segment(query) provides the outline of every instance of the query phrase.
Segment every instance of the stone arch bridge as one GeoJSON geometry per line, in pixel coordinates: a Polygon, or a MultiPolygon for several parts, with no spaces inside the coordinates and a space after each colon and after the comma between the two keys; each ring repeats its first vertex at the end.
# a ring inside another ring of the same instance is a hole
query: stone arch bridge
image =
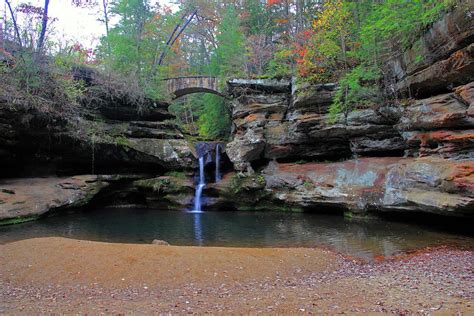
{"type": "Polygon", "coordinates": [[[190,77],[185,77],[169,78],[165,79],[166,83],[167,92],[174,97],[172,99],[176,99],[185,95],[196,93],[210,93],[215,94],[220,96],[224,96],[222,92],[219,89],[219,83],[217,77],[205,76],[188,76],[190,77]]]}

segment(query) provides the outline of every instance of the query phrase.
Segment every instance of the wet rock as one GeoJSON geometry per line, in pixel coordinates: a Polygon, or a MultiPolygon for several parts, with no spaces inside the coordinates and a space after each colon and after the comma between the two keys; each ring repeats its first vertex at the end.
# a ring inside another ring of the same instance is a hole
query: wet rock
{"type": "Polygon", "coordinates": [[[0,183],[0,224],[7,224],[31,220],[51,211],[56,211],[83,206],[89,203],[91,199],[95,196],[103,189],[109,186],[108,177],[104,177],[92,175],[86,175],[67,178],[29,178],[2,180],[0,183]],[[6,192],[16,192],[12,194],[6,192]]]}
{"type": "Polygon", "coordinates": [[[173,172],[172,175],[169,175],[146,179],[137,180],[132,183],[132,187],[136,188],[139,192],[143,194],[145,198],[147,206],[161,209],[184,210],[192,203],[194,196],[194,185],[191,176],[185,173],[179,172],[173,172]]]}
{"type": "Polygon", "coordinates": [[[260,174],[255,173],[251,174],[239,174],[232,172],[225,174],[219,183],[208,184],[205,191],[206,195],[210,197],[205,202],[206,209],[213,210],[220,210],[224,209],[229,210],[253,211],[260,210],[264,211],[271,210],[292,210],[290,206],[278,204],[271,197],[271,193],[266,187],[265,178],[260,174]]]}
{"type": "Polygon", "coordinates": [[[205,142],[197,142],[195,146],[196,150],[197,156],[196,158],[205,156],[209,156],[211,157],[210,161],[215,161],[215,155],[218,144],[219,146],[220,153],[224,153],[226,145],[224,142],[212,141],[207,141],[205,142]]]}

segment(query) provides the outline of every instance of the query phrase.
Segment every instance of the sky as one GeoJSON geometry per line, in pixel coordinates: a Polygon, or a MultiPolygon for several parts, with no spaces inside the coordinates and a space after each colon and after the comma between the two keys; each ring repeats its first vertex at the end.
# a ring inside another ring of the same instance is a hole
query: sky
{"type": "MultiPolygon", "coordinates": [[[[50,0],[49,11],[49,16],[58,20],[53,24],[54,30],[54,38],[61,40],[67,39],[79,42],[86,47],[95,47],[98,43],[99,38],[105,34],[105,27],[103,23],[97,20],[100,15],[100,6],[95,6],[92,8],[78,8],[72,5],[70,0],[50,0]]],[[[21,3],[28,3],[35,6],[44,6],[44,0],[11,0],[13,8],[21,3]]],[[[167,5],[176,9],[176,5],[172,4],[170,0],[157,0],[162,5],[167,5]]],[[[5,6],[1,6],[2,16],[5,10],[5,6]]]]}

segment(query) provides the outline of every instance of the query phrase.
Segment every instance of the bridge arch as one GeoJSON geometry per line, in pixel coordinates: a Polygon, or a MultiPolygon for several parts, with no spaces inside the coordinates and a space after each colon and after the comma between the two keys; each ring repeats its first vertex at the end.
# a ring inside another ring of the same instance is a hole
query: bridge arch
{"type": "Polygon", "coordinates": [[[185,95],[196,93],[210,93],[218,95],[223,96],[219,89],[218,79],[216,77],[206,76],[188,76],[190,77],[185,77],[169,78],[165,79],[166,83],[166,88],[168,93],[173,96],[173,99],[176,99],[185,95]]]}

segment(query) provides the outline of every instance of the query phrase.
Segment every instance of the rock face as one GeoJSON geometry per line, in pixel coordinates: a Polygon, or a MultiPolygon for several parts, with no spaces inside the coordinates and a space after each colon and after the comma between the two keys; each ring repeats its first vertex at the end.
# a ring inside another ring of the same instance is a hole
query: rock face
{"type": "MultiPolygon", "coordinates": [[[[297,86],[292,88],[293,93],[267,94],[271,87],[247,90],[247,95],[234,101],[233,116],[236,128],[234,140],[227,145],[227,153],[234,164],[236,170],[243,173],[242,177],[255,177],[254,173],[257,169],[265,179],[265,188],[243,190],[238,200],[259,200],[251,205],[256,208],[260,205],[270,205],[270,200],[279,205],[285,203],[290,209],[329,207],[360,213],[372,211],[399,211],[422,212],[461,216],[474,216],[474,210],[472,189],[474,154],[474,121],[471,113],[473,98],[473,82],[456,88],[454,92],[411,101],[407,105],[389,106],[355,111],[349,114],[345,123],[342,119],[334,124],[328,123],[327,108],[333,95],[335,85],[297,86]],[[352,156],[364,156],[369,158],[351,160],[352,156]],[[309,161],[329,160],[334,162],[318,163],[309,161]],[[336,160],[349,159],[341,163],[336,160]]],[[[228,186],[224,183],[212,189],[219,191],[217,202],[224,206],[226,197],[230,198],[228,186]]],[[[235,207],[242,210],[242,204],[235,202],[235,207]]]]}
{"type": "Polygon", "coordinates": [[[40,109],[31,108],[27,105],[0,97],[0,156],[2,163],[0,169],[1,175],[11,177],[64,174],[145,172],[175,169],[192,169],[195,165],[195,157],[192,149],[177,126],[169,119],[173,117],[168,111],[165,105],[155,105],[149,102],[145,102],[146,109],[139,111],[135,106],[116,100],[116,108],[105,99],[93,105],[84,105],[73,118],[66,119],[58,112],[44,112],[40,109]],[[43,171],[39,174],[30,167],[40,166],[43,171]]]}
{"type": "Polygon", "coordinates": [[[474,22],[473,16],[474,6],[473,1],[467,1],[438,21],[406,51],[394,53],[394,57],[389,62],[396,81],[396,89],[416,97],[424,97],[435,94],[441,91],[446,91],[449,85],[458,85],[474,80],[474,66],[473,62],[474,22]]]}
{"type": "Polygon", "coordinates": [[[9,180],[2,180],[0,183],[0,224],[8,224],[36,219],[46,213],[54,211],[58,211],[70,208],[75,208],[86,205],[96,195],[103,189],[109,186],[109,181],[113,178],[88,175],[65,178],[28,178],[9,180]]]}
{"type": "Polygon", "coordinates": [[[374,157],[328,163],[311,163],[301,164],[272,162],[262,170],[261,175],[245,175],[229,174],[218,184],[211,187],[208,193],[215,196],[208,207],[212,207],[245,210],[318,210],[349,211],[355,214],[365,214],[369,212],[424,212],[449,216],[472,217],[474,208],[474,161],[453,161],[435,157],[421,158],[380,158],[374,157]]]}
{"type": "Polygon", "coordinates": [[[238,209],[246,208],[239,202],[253,200],[252,208],[284,205],[291,209],[309,208],[314,210],[322,208],[349,210],[356,213],[391,211],[424,212],[453,216],[474,216],[473,192],[474,142],[474,44],[473,3],[469,1],[468,8],[458,8],[436,23],[407,51],[398,53],[389,62],[394,74],[392,90],[415,97],[403,102],[380,105],[369,109],[361,108],[344,117],[338,117],[335,123],[330,123],[327,113],[337,88],[337,84],[302,84],[294,81],[234,80],[229,88],[230,94],[236,96],[231,106],[234,125],[234,138],[227,146],[226,151],[238,174],[223,178],[223,182],[209,189],[217,205],[232,205],[238,209]],[[248,185],[262,176],[261,187],[248,185]]]}
{"type": "Polygon", "coordinates": [[[162,176],[156,178],[146,179],[134,181],[132,185],[142,194],[145,196],[146,204],[147,206],[161,209],[180,210],[186,210],[192,203],[194,196],[194,186],[191,176],[181,173],[177,173],[172,175],[162,176]]]}
{"type": "Polygon", "coordinates": [[[452,161],[436,158],[405,159],[393,158],[365,158],[356,160],[351,160],[339,163],[307,164],[303,166],[291,164],[270,164],[263,172],[268,188],[272,190],[274,198],[300,206],[311,207],[326,205],[338,207],[350,210],[356,213],[363,213],[371,210],[386,211],[398,211],[427,212],[462,216],[471,215],[474,208],[474,161],[452,161]]]}
{"type": "Polygon", "coordinates": [[[406,147],[403,138],[394,126],[401,114],[399,108],[381,107],[377,110],[369,109],[352,112],[344,123],[342,118],[335,124],[330,124],[326,113],[334,95],[337,86],[333,84],[311,86],[305,85],[295,85],[291,87],[290,81],[285,92],[276,92],[272,90],[273,86],[271,82],[266,86],[264,80],[259,80],[257,84],[250,80],[245,82],[245,86],[234,87],[233,94],[246,93],[233,102],[233,118],[235,126],[234,140],[227,145],[227,152],[237,171],[252,171],[252,164],[260,161],[281,160],[316,160],[348,158],[355,154],[364,156],[379,155],[400,155],[406,147]]]}

